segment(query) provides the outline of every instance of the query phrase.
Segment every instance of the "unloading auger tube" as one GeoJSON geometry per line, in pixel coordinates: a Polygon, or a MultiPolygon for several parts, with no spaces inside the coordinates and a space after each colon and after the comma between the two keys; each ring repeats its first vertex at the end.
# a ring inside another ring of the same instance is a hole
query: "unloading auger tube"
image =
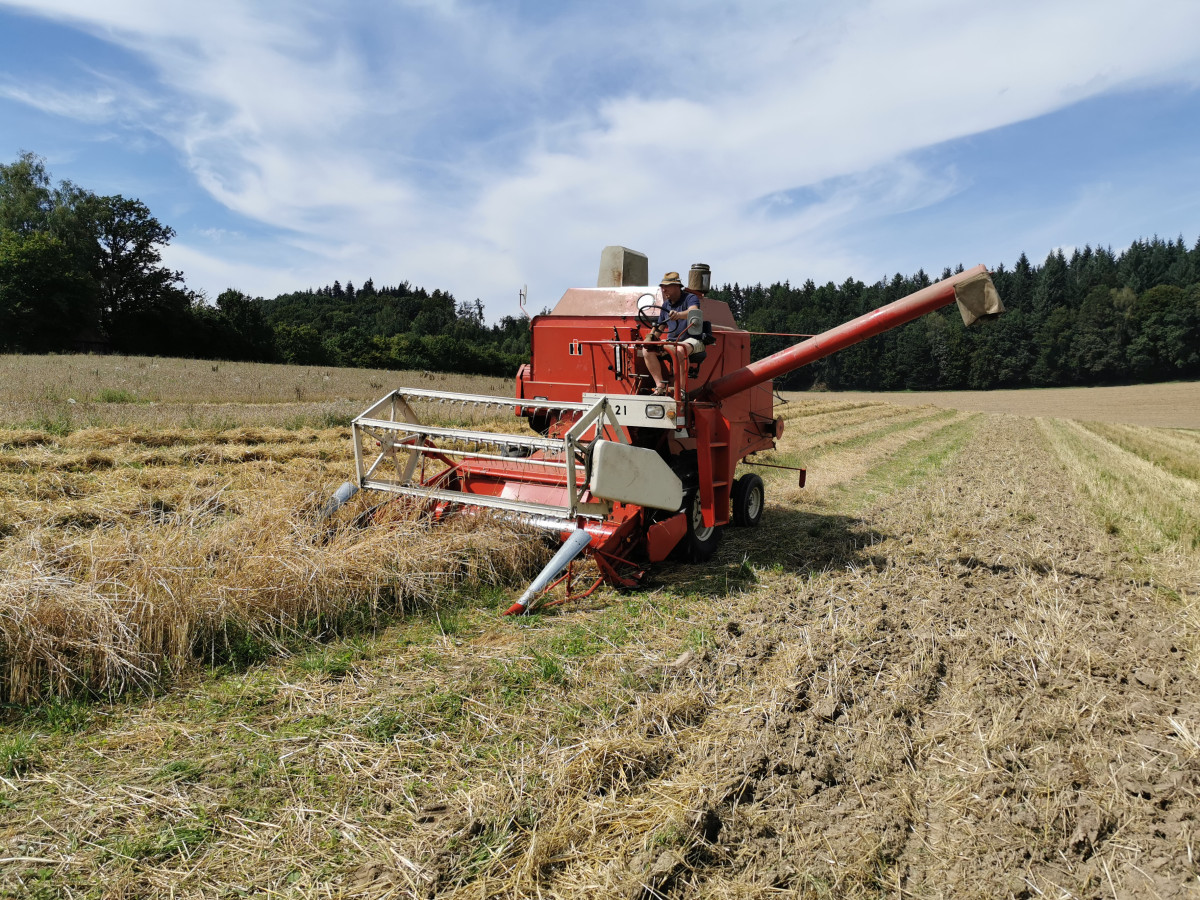
{"type": "Polygon", "coordinates": [[[675,553],[702,562],[715,552],[725,525],[756,527],[765,506],[763,480],[751,471],[736,478],[739,464],[756,465],[752,455],[775,448],[784,420],[775,416],[772,379],[956,301],[966,325],[1004,310],[984,266],[968,270],[756,362],[750,360],[750,334],[738,326],[725,302],[707,297],[709,267],[697,264],[689,275],[689,289],[699,298],[704,346],[680,366],[668,360],[673,394],[656,396],[642,357],[663,296],[649,281],[646,257],[620,247],[605,249],[597,288],[570,288],[552,311],[531,319],[531,359],[518,372],[513,398],[409,388],[393,390],[352,421],[356,479],[343,485],[321,512],[328,518],[360,488],[406,497],[438,521],[456,510],[483,510],[547,533],[561,545],[551,561],[507,613],[520,615],[535,609],[555,584],[566,583],[566,600],[589,595],[603,582],[626,587],[638,585],[646,567],[675,553]],[[498,410],[526,418],[534,433],[495,432],[479,427],[423,424],[419,416],[434,406],[437,420],[472,420],[472,410],[498,410]],[[574,589],[579,556],[590,558],[599,573],[574,589]]]}
{"type": "Polygon", "coordinates": [[[986,267],[981,264],[808,339],[794,346],[765,357],[710,383],[698,399],[719,401],[752,387],[789,373],[869,338],[957,302],[965,325],[969,327],[978,320],[999,315],[1004,308],[986,267]]]}

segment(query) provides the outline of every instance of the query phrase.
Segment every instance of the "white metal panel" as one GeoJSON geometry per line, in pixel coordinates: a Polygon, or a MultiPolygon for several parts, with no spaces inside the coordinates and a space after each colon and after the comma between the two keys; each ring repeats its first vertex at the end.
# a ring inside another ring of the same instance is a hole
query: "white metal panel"
{"type": "Polygon", "coordinates": [[[606,399],[618,423],[625,427],[644,427],[668,429],[675,429],[677,425],[675,416],[676,406],[674,398],[661,396],[584,393],[583,398],[584,403],[593,404],[601,398],[606,399]]]}
{"type": "Polygon", "coordinates": [[[592,455],[590,490],[594,497],[612,501],[637,504],[646,507],[671,511],[678,510],[682,504],[682,482],[655,450],[600,439],[595,445],[592,455]]]}

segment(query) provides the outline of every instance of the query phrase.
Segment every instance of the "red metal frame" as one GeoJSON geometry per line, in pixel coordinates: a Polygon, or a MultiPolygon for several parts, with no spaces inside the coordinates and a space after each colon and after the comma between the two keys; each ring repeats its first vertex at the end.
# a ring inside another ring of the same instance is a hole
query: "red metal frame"
{"type": "MultiPolygon", "coordinates": [[[[731,492],[737,464],[750,454],[775,447],[784,423],[774,415],[772,379],[953,302],[956,284],[987,272],[981,265],[756,362],[750,362],[750,334],[737,327],[726,303],[702,297],[701,308],[715,339],[691,380],[687,368],[671,350],[674,398],[687,426],[680,432],[625,427],[628,438],[657,449],[669,462],[696,453],[697,490],[705,526],[723,526],[731,520],[731,492]]],[[[647,287],[569,290],[552,313],[532,318],[531,361],[519,369],[515,384],[519,415],[544,416],[539,422],[552,434],[563,434],[580,413],[553,413],[555,403],[579,403],[585,393],[624,395],[645,393],[648,374],[637,350],[643,346],[680,347],[680,342],[648,341],[637,318],[638,300],[647,287]]],[[[684,532],[677,524],[654,530],[655,546],[648,545],[653,522],[641,507],[617,503],[605,521],[581,520],[579,524],[594,535],[586,550],[601,569],[601,580],[632,587],[642,575],[638,560],[663,559],[684,532]]],[[[524,484],[567,489],[565,478],[544,470],[535,471],[515,457],[511,462],[464,460],[430,479],[454,478],[467,493],[499,495],[507,486],[524,484]]],[[[572,566],[568,566],[566,579],[569,598],[590,595],[599,582],[580,594],[571,593],[572,566]]],[[[587,498],[585,484],[577,482],[577,489],[587,498]]]]}

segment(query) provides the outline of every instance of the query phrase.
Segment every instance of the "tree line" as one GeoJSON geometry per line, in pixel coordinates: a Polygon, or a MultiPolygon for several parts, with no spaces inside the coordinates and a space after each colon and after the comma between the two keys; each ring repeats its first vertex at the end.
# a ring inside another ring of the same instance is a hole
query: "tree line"
{"type": "Polygon", "coordinates": [[[525,321],[508,316],[488,327],[481,302],[457,303],[451,294],[404,284],[376,288],[369,278],[357,291],[350,282],[262,299],[231,288],[212,301],[185,286],[183,274],[162,265],[162,252],[176,232],[158,221],[141,201],[120,196],[99,196],[66,180],[54,185],[42,158],[26,152],[11,164],[0,164],[0,353],[105,352],[218,359],[388,368],[450,370],[473,374],[511,375],[528,357],[529,335],[525,321]]]}
{"type": "MultiPolygon", "coordinates": [[[[777,385],[798,390],[818,385],[834,389],[889,390],[983,389],[1149,382],[1200,377],[1200,240],[1190,250],[1181,237],[1173,241],[1156,238],[1136,242],[1121,252],[1088,246],[1071,252],[1055,251],[1039,266],[1032,265],[1023,253],[1011,270],[1000,264],[991,275],[1008,311],[997,319],[965,330],[954,305],[856,345],[778,380],[777,385]]],[[[818,333],[932,284],[925,272],[908,277],[897,276],[870,285],[854,280],[817,286],[810,279],[797,289],[786,282],[767,287],[728,285],[713,294],[729,302],[737,320],[756,332],[818,333]]],[[[796,338],[752,337],[752,354],[756,358],[784,348],[796,338]]],[[[939,278],[955,274],[947,268],[939,278]]]]}
{"type": "MultiPolygon", "coordinates": [[[[231,288],[212,301],[185,286],[183,274],[162,265],[161,252],[175,235],[140,200],[95,194],[66,181],[54,185],[41,157],[28,153],[0,168],[0,352],[99,352],[508,375],[529,357],[529,331],[525,320],[507,316],[488,326],[481,301],[459,302],[449,293],[404,283],[377,287],[369,277],[358,288],[350,281],[260,299],[231,288]]],[[[1011,269],[999,265],[992,277],[1009,311],[997,320],[966,331],[953,306],[866,341],[778,380],[780,387],[880,390],[1022,387],[1140,382],[1200,377],[1200,246],[1154,237],[1117,252],[1107,248],[1055,251],[1038,267],[1022,255],[1011,269]]],[[[711,294],[729,303],[737,321],[754,332],[818,333],[931,284],[931,278],[921,271],[869,284],[851,279],[839,284],[726,285],[711,294]]],[[[795,343],[796,337],[755,336],[751,348],[756,358],[795,343]]]]}

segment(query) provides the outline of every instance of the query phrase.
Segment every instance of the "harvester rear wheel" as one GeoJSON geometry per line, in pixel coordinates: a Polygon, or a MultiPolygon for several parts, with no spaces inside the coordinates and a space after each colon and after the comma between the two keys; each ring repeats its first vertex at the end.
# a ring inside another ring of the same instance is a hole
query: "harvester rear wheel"
{"type": "Polygon", "coordinates": [[[761,520],[765,499],[765,489],[761,477],[753,473],[748,473],[735,480],[731,494],[732,508],[732,521],[736,526],[747,527],[756,527],[761,520]]]}
{"type": "Polygon", "coordinates": [[[690,562],[706,562],[712,557],[721,541],[724,528],[717,526],[706,526],[703,521],[702,508],[699,492],[692,492],[687,503],[687,534],[683,544],[684,555],[690,562]]]}

